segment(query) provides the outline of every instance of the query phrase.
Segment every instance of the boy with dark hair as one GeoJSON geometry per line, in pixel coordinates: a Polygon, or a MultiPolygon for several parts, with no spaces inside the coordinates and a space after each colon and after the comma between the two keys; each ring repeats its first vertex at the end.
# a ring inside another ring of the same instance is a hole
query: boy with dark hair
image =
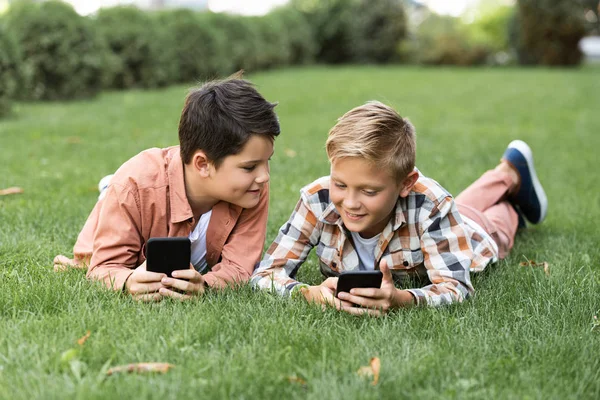
{"type": "Polygon", "coordinates": [[[415,167],[416,142],[414,126],[391,108],[379,102],[370,102],[347,112],[329,132],[326,148],[331,165],[331,174],[308,185],[301,190],[301,197],[288,222],[284,225],[251,278],[253,286],[288,295],[303,297],[310,302],[331,305],[348,313],[378,315],[391,309],[413,305],[435,306],[463,301],[473,293],[469,272],[481,271],[489,264],[507,255],[513,244],[521,213],[532,223],[539,223],[545,218],[547,207],[546,196],[535,173],[531,151],[523,141],[511,141],[498,167],[487,172],[455,199],[435,181],[422,175],[415,167]],[[381,269],[384,280],[379,288],[355,288],[335,296],[339,272],[381,269]],[[295,275],[313,247],[320,261],[321,271],[328,279],[318,286],[309,286],[295,280],[295,275]],[[403,290],[396,288],[394,281],[406,281],[406,277],[425,279],[430,282],[425,287],[403,290]]]}
{"type": "Polygon", "coordinates": [[[185,101],[179,124],[179,146],[161,149],[155,148],[144,151],[123,164],[109,180],[78,238],[73,250],[74,260],[58,255],[54,261],[56,270],[72,267],[88,268],[87,277],[102,280],[110,289],[126,291],[138,300],[155,301],[167,296],[182,299],[203,293],[206,286],[220,288],[236,282],[247,282],[262,251],[266,233],[269,190],[269,160],[273,153],[274,140],[281,130],[274,110],[275,104],[266,101],[249,82],[237,75],[226,80],[209,82],[190,92],[185,101]],[[191,269],[172,272],[173,278],[146,270],[145,245],[151,237],[190,237],[191,244],[191,269]]]}

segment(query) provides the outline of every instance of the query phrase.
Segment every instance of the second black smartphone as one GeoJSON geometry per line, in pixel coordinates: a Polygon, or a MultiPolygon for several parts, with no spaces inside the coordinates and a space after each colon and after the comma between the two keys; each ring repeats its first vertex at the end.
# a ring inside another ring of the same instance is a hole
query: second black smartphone
{"type": "Polygon", "coordinates": [[[352,288],[380,288],[381,286],[383,276],[381,271],[377,270],[367,271],[350,271],[340,272],[336,290],[336,297],[341,292],[345,292],[349,293],[352,288]]]}
{"type": "Polygon", "coordinates": [[[146,262],[146,266],[147,270],[153,272],[164,273],[171,278],[172,271],[190,269],[191,243],[188,237],[161,237],[159,238],[150,238],[147,243],[146,262]]]}

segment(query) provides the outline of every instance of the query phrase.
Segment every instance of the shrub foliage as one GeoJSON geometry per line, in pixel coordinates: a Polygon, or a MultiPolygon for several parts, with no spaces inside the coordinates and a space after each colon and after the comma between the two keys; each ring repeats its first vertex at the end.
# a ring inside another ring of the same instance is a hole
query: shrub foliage
{"type": "Polygon", "coordinates": [[[59,1],[50,1],[41,3],[18,3],[12,7],[6,18],[8,30],[16,39],[23,59],[23,84],[19,92],[24,99],[40,99],[51,100],[89,97],[95,95],[102,87],[102,67],[104,55],[104,48],[87,20],[79,15],[68,5],[59,1]]]}

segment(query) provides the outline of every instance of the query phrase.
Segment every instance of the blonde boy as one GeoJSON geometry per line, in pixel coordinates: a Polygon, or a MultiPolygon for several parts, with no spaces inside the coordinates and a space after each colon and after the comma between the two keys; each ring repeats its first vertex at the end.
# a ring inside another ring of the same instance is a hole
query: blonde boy
{"type": "Polygon", "coordinates": [[[413,305],[435,306],[462,301],[474,293],[469,272],[483,270],[488,264],[506,256],[512,245],[522,212],[533,224],[544,220],[547,204],[545,195],[536,177],[530,149],[524,142],[514,141],[509,145],[500,164],[493,170],[487,172],[455,199],[435,181],[422,175],[415,167],[415,130],[411,123],[391,108],[379,102],[369,102],[346,113],[330,131],[326,146],[332,174],[314,181],[301,190],[301,197],[288,222],[283,226],[250,280],[254,286],[275,291],[283,295],[299,295],[310,302],[333,305],[338,309],[354,314],[368,313],[378,315],[391,309],[413,305]],[[343,271],[381,269],[384,277],[380,288],[354,289],[335,298],[338,274],[343,271]],[[318,286],[308,286],[295,280],[296,273],[314,246],[320,262],[321,272],[328,278],[318,286]],[[428,284],[421,288],[402,290],[395,287],[394,281],[407,281],[408,278],[428,279],[428,284]]]}

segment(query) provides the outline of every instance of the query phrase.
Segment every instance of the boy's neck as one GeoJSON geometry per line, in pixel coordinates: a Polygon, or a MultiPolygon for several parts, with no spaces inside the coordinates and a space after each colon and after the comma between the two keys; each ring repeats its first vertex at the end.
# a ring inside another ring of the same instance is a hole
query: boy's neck
{"type": "Polygon", "coordinates": [[[219,202],[219,200],[209,195],[206,191],[207,185],[198,174],[196,174],[185,164],[183,165],[184,175],[184,182],[187,200],[191,207],[195,219],[199,219],[197,218],[211,210],[215,204],[219,202]]]}

